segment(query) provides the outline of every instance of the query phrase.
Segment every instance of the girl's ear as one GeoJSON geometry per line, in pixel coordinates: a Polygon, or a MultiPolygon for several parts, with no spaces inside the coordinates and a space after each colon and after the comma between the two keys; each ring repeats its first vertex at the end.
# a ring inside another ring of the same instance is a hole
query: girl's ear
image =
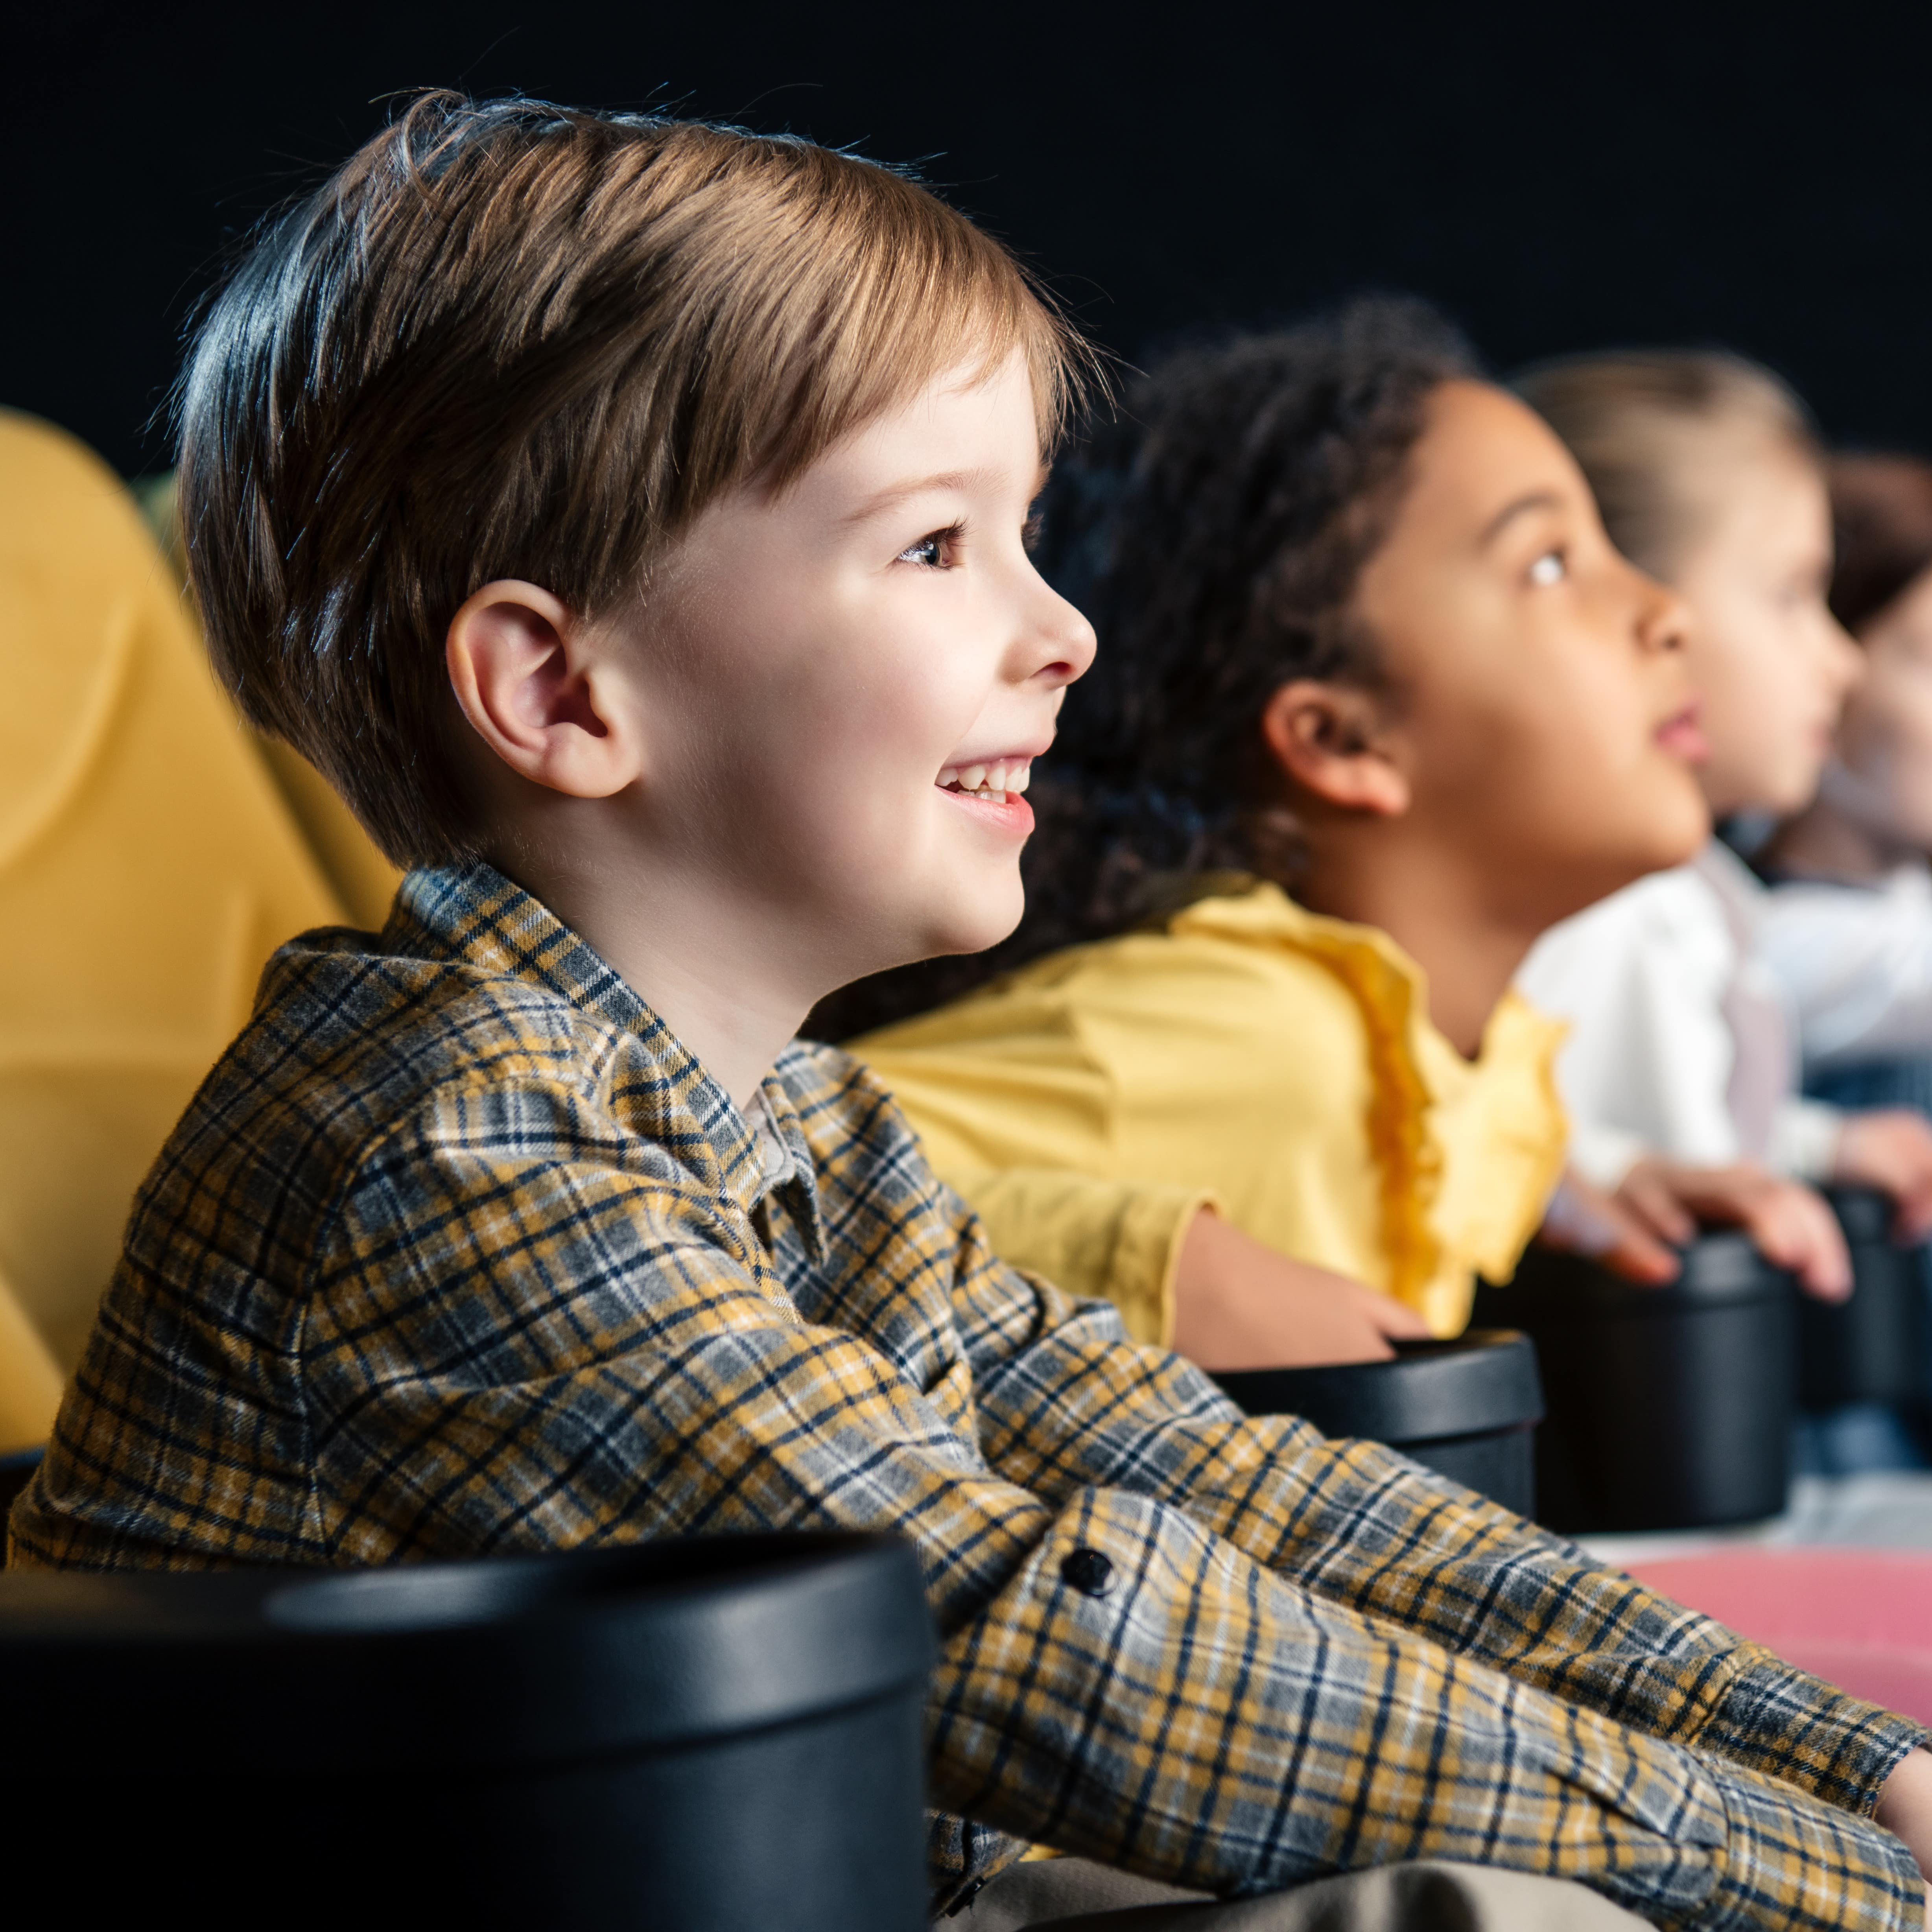
{"type": "Polygon", "coordinates": [[[1276,689],[1261,717],[1264,739],[1279,769],[1297,793],[1342,810],[1385,817],[1399,816],[1408,809],[1412,796],[1407,777],[1392,755],[1383,709],[1370,694],[1354,687],[1311,680],[1295,680],[1276,689]]]}

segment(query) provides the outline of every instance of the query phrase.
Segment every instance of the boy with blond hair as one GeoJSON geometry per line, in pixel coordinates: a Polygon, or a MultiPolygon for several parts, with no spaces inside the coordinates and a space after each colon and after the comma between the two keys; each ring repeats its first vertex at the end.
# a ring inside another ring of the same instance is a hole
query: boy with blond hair
{"type": "Polygon", "coordinates": [[[1084,352],[1003,250],[914,184],[844,154],[699,124],[427,98],[262,241],[208,316],[185,382],[182,494],[194,581],[218,667],[247,713],[320,766],[407,876],[383,933],[311,933],[271,963],[251,1021],[200,1092],[148,1179],[42,1472],[12,1520],[14,1561],[68,1567],[393,1562],[702,1532],[838,1526],[900,1532],[919,1550],[944,1649],[929,1700],[934,1906],[983,1930],[1119,1904],[1230,1895],[1243,1928],[1310,1924],[1342,1888],[1380,1923],[1666,1924],[1898,1926],[1918,1922],[1921,1861],[1932,1862],[1922,1727],[1846,1698],[1396,1455],[1282,1418],[1246,1420],[1187,1363],[1128,1341],[1114,1312],[1003,1266],[865,1070],[791,1035],[815,999],[865,972],[996,940],[1018,918],[1025,777],[1094,640],[1028,560],[1028,510],[1084,352]],[[1028,1841],[1070,1856],[1016,1868],[1028,1841]]]}

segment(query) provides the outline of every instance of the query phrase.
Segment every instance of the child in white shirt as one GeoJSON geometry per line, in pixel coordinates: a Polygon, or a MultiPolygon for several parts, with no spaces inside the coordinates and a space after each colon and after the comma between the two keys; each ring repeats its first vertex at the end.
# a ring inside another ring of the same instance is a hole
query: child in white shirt
{"type": "Polygon", "coordinates": [[[1903,1102],[1932,1112],[1932,465],[1909,457],[1862,455],[1836,458],[1829,469],[1837,554],[1831,596],[1832,610],[1859,644],[1867,671],[1848,703],[1817,798],[1770,841],[1762,862],[1776,882],[1760,926],[1759,955],[1792,1003],[1808,1089],[1847,1106],[1903,1102]]]}
{"type": "MultiPolygon", "coordinates": [[[[1737,1223],[1814,1294],[1834,1300],[1850,1292],[1849,1261],[1833,1216],[1808,1180],[1881,1186],[1900,1204],[1901,1232],[1916,1238],[1932,1227],[1932,1129],[1920,1115],[1899,1108],[1847,1116],[1798,1098],[1796,1034],[1784,993],[1756,955],[1766,891],[1729,850],[1714,843],[1690,865],[1639,882],[1546,934],[1519,976],[1528,997],[1573,1026],[1558,1075],[1574,1125],[1574,1163],[1664,1239],[1688,1240],[1700,1222],[1737,1223]]],[[[1838,712],[1859,672],[1858,656],[1826,605],[1832,542],[1822,456],[1800,404],[1769,373],[1726,356],[1667,352],[1588,358],[1535,371],[1518,386],[1578,456],[1619,548],[1684,595],[1695,619],[1688,648],[1710,749],[1701,777],[1714,817],[1798,810],[1815,792],[1838,712]]]]}

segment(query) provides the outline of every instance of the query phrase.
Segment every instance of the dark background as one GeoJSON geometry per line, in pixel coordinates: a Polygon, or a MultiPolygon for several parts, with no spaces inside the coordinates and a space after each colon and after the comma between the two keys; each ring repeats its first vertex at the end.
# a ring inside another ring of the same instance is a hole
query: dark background
{"type": "Polygon", "coordinates": [[[1036,262],[1102,340],[1130,358],[1198,324],[1276,320],[1362,284],[1419,290],[1448,305],[1500,368],[1541,354],[1614,343],[1721,342],[1768,360],[1796,382],[1839,439],[1932,448],[1932,281],[1925,268],[1932,160],[1932,32],[1900,8],[1057,8],[567,4],[149,5],[136,10],[86,0],[14,1],[0,30],[0,400],[74,429],[129,475],[166,465],[165,428],[150,422],[174,372],[183,321],[238,232],[264,208],[314,180],[389,112],[388,95],[426,83],[544,94],[580,104],[662,106],[808,134],[922,171],[1036,262]]]}

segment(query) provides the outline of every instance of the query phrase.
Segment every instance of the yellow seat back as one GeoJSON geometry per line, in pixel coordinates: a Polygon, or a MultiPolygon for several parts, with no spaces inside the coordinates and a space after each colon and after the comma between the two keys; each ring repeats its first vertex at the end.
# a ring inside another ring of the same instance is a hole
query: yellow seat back
{"type": "MultiPolygon", "coordinates": [[[[119,480],[73,440],[43,422],[0,411],[0,1286],[62,1372],[71,1370],[113,1265],[134,1192],[201,1078],[248,1016],[260,968],[274,948],[305,927],[343,922],[378,896],[338,890],[253,741],[213,680],[174,574],[119,480]]],[[[45,1433],[46,1372],[8,1377],[25,1358],[17,1322],[0,1310],[0,1450],[45,1433]]]]}

